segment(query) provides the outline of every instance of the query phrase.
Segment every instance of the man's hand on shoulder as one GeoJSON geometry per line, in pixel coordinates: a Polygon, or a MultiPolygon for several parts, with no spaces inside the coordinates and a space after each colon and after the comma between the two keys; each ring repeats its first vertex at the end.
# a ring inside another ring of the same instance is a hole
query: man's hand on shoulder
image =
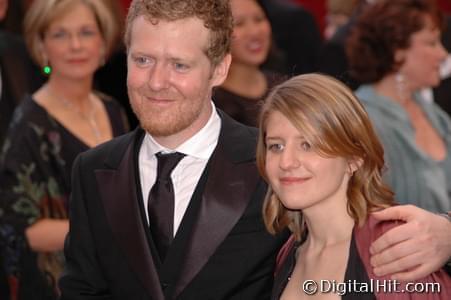
{"type": "Polygon", "coordinates": [[[447,218],[427,211],[412,205],[404,205],[391,207],[372,214],[376,219],[383,220],[401,220],[407,222],[386,232],[371,245],[370,251],[372,255],[371,261],[375,274],[380,276],[390,274],[393,279],[404,281],[412,281],[422,278],[444,266],[451,255],[451,223],[447,218]]]}

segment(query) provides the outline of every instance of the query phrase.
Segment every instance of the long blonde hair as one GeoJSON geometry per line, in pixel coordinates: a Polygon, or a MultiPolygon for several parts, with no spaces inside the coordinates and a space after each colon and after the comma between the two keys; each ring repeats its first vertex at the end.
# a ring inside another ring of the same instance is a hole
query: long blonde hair
{"type": "MultiPolygon", "coordinates": [[[[383,148],[372,126],[366,111],[350,90],[344,84],[326,75],[314,74],[307,74],[294,77],[276,87],[268,96],[262,109],[260,119],[260,130],[257,149],[257,165],[262,176],[268,181],[265,169],[266,149],[265,140],[268,119],[271,114],[276,111],[284,115],[310,142],[319,155],[326,157],[343,157],[350,160],[361,160],[361,165],[350,179],[347,190],[349,215],[361,226],[371,211],[393,205],[393,193],[382,181],[382,172],[384,167],[383,148]]],[[[265,224],[269,232],[275,234],[288,227],[299,239],[303,230],[302,212],[286,209],[273,191],[269,186],[264,204],[263,213],[265,224]]]]}

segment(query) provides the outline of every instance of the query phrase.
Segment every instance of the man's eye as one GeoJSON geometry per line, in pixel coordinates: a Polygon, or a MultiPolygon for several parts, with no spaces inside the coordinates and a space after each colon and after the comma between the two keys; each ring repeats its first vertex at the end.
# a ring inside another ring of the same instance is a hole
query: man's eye
{"type": "Polygon", "coordinates": [[[135,56],[134,58],[133,56],[133,61],[139,66],[144,66],[149,64],[150,63],[150,59],[146,57],[142,56],[135,56]]]}
{"type": "Polygon", "coordinates": [[[269,150],[267,151],[275,152],[279,152],[283,150],[284,146],[281,144],[274,143],[272,144],[268,144],[267,149],[269,150]]]}
{"type": "Polygon", "coordinates": [[[174,66],[176,70],[182,72],[186,72],[189,68],[189,66],[185,64],[181,63],[175,63],[174,66]]]}

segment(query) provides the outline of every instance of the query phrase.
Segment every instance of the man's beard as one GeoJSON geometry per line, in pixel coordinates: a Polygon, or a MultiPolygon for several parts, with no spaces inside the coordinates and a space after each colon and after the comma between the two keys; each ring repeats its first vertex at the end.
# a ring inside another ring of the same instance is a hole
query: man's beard
{"type": "Polygon", "coordinates": [[[203,104],[201,101],[194,103],[188,101],[187,99],[185,103],[177,103],[178,105],[170,109],[158,111],[147,108],[143,101],[147,101],[142,97],[137,101],[130,101],[132,108],[140,123],[140,126],[151,135],[156,137],[161,136],[161,137],[170,136],[180,132],[192,125],[201,113],[203,104]]]}

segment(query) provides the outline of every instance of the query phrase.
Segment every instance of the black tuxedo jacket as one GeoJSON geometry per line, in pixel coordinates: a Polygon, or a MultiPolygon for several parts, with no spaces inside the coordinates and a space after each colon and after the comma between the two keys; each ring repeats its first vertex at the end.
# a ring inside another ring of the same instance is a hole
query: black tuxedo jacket
{"type": "Polygon", "coordinates": [[[176,271],[170,282],[161,279],[164,269],[154,255],[153,246],[144,214],[137,165],[137,154],[144,132],[140,129],[111,141],[97,148],[80,155],[74,165],[73,176],[73,192],[70,204],[70,231],[66,240],[65,251],[67,265],[60,282],[63,299],[191,299],[196,300],[219,299],[269,299],[273,278],[273,270],[277,251],[287,238],[287,233],[274,237],[266,233],[261,215],[262,201],[267,187],[258,175],[255,163],[256,130],[242,125],[222,114],[222,126],[218,144],[208,163],[201,180],[203,188],[196,187],[197,200],[192,199],[168,254],[172,259],[166,265],[174,261],[178,263],[168,268],[176,271]],[[177,242],[179,232],[184,232],[185,242],[177,242]],[[189,215],[196,217],[187,221],[189,215]],[[198,204],[193,210],[192,203],[198,204]]]}

